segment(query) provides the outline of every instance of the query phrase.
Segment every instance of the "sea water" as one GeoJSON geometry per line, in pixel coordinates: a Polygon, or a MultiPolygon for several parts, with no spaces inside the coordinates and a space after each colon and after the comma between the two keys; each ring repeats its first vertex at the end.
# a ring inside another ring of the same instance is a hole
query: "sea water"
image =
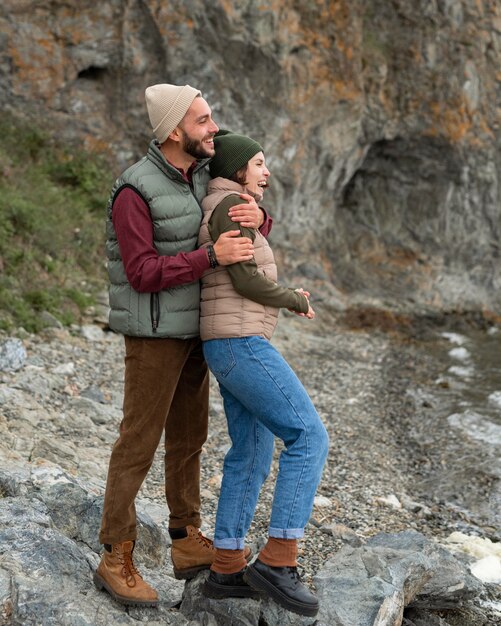
{"type": "Polygon", "coordinates": [[[461,429],[471,437],[488,445],[501,448],[501,331],[495,326],[488,331],[475,331],[465,334],[444,332],[441,336],[449,342],[448,357],[449,361],[448,366],[442,377],[448,384],[451,391],[449,395],[451,413],[448,419],[452,427],[461,429]]]}
{"type": "MultiPolygon", "coordinates": [[[[447,340],[446,348],[447,356],[441,360],[446,368],[441,377],[447,391],[448,423],[452,429],[459,429],[463,435],[476,441],[489,459],[489,473],[498,479],[490,494],[490,511],[489,522],[494,530],[499,532],[501,528],[501,493],[499,487],[501,476],[501,331],[496,326],[487,331],[476,330],[463,334],[447,332],[441,333],[442,337],[447,340]]],[[[464,550],[480,558],[471,567],[472,573],[483,581],[497,584],[501,583],[501,549],[499,543],[492,543],[489,539],[462,535],[465,547],[471,544],[482,545],[485,553],[473,553],[470,548],[464,550]]],[[[501,616],[501,602],[486,603],[490,609],[501,616]]]]}

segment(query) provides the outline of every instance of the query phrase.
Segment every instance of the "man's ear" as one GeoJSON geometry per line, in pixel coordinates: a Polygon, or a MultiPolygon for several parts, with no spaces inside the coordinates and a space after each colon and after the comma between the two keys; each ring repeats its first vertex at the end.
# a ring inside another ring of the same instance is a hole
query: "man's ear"
{"type": "Polygon", "coordinates": [[[182,137],[181,134],[181,130],[179,126],[178,126],[169,134],[168,139],[170,139],[175,142],[179,143],[180,142],[182,137]]]}

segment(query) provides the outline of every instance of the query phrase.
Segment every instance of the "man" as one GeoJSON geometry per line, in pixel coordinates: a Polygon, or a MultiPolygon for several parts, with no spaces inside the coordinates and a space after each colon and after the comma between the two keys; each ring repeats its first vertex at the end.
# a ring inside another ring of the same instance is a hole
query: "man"
{"type": "MultiPolygon", "coordinates": [[[[212,119],[211,109],[198,90],[191,87],[161,84],[146,88],[146,103],[155,138],[151,143],[146,156],[126,170],[114,184],[108,206],[106,245],[110,283],[110,328],[125,335],[124,417],[110,458],[100,538],[106,549],[93,579],[99,589],[105,588],[117,601],[127,605],[155,606],[158,600],[157,592],[142,579],[133,562],[132,554],[136,537],[135,497],[153,461],[161,436],[165,432],[165,492],[170,513],[169,530],[172,541],[171,554],[176,578],[191,579],[198,571],[209,568],[214,558],[213,543],[200,533],[200,453],[207,436],[208,416],[208,374],[199,339],[199,278],[207,268],[249,260],[253,255],[253,243],[237,230],[221,235],[214,245],[204,249],[196,249],[202,213],[198,202],[205,196],[209,175],[205,166],[214,154],[214,137],[219,128],[212,119]]],[[[248,201],[232,210],[231,217],[243,226],[258,227],[266,234],[271,222],[248,196],[241,196],[248,201]]]]}

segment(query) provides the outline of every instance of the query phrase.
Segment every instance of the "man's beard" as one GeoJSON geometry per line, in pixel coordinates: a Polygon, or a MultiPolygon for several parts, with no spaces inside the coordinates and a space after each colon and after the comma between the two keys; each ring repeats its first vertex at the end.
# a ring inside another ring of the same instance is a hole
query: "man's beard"
{"type": "Polygon", "coordinates": [[[182,147],[185,152],[196,159],[201,159],[211,157],[213,156],[213,152],[210,148],[205,146],[203,143],[209,136],[205,136],[203,140],[196,140],[192,138],[183,130],[183,138],[182,147]]]}

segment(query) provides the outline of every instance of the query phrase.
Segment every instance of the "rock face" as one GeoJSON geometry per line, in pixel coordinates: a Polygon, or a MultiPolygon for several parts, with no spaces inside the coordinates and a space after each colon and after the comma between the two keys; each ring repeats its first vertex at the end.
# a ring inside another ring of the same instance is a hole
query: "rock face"
{"type": "Polygon", "coordinates": [[[0,8],[0,106],[42,119],[68,140],[114,152],[118,169],[143,152],[150,133],[143,97],[144,87],[155,82],[187,82],[202,89],[220,125],[247,132],[264,142],[273,176],[268,203],[277,221],[273,239],[284,247],[301,251],[303,255],[288,255],[288,265],[298,264],[299,257],[313,252],[315,269],[342,290],[406,307],[436,308],[493,309],[501,303],[499,251],[501,200],[501,7],[496,0],[341,0],[337,2],[220,2],[137,0],[110,0],[103,2],[5,0],[0,8]]]}

